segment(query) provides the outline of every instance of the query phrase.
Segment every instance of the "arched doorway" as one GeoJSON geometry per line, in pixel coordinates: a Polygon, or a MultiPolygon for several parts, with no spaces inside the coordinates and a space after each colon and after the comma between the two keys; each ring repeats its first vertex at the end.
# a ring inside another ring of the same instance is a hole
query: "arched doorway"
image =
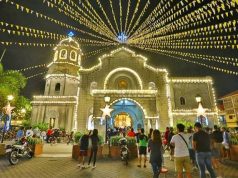
{"type": "Polygon", "coordinates": [[[115,127],[122,127],[129,126],[133,128],[134,128],[135,132],[138,128],[144,128],[144,113],[141,107],[136,101],[130,99],[126,99],[122,98],[124,99],[116,100],[112,105],[111,103],[111,108],[113,108],[113,110],[111,114],[111,123],[110,121],[108,127],[112,128],[115,127]]]}

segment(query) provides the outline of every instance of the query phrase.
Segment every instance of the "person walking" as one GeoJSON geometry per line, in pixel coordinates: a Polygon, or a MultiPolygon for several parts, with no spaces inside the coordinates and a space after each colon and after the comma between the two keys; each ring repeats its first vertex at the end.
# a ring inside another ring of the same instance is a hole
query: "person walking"
{"type": "Polygon", "coordinates": [[[161,135],[159,130],[156,129],[152,131],[151,137],[148,142],[148,149],[150,153],[150,162],[152,167],[153,173],[153,178],[158,178],[159,176],[162,165],[162,144],[161,135]]]}
{"type": "Polygon", "coordinates": [[[98,130],[96,129],[94,129],[92,135],[90,137],[92,144],[91,150],[90,151],[90,155],[88,163],[89,168],[90,166],[90,165],[92,157],[93,157],[93,165],[92,169],[96,168],[96,160],[97,154],[99,143],[98,130]]]}
{"type": "Polygon", "coordinates": [[[173,161],[174,159],[174,148],[175,150],[174,145],[170,144],[170,142],[172,138],[175,134],[174,135],[173,127],[171,127],[169,128],[170,132],[169,130],[168,141],[170,156],[170,160],[173,161]]]}
{"type": "Polygon", "coordinates": [[[141,134],[139,136],[139,165],[138,163],[137,167],[141,167],[142,155],[144,156],[144,168],[146,168],[146,163],[147,159],[146,154],[147,156],[147,151],[148,137],[144,134],[144,130],[145,129],[141,128],[141,134]]]}
{"type": "Polygon", "coordinates": [[[185,126],[183,124],[179,123],[178,125],[177,123],[177,130],[178,134],[174,135],[169,143],[175,147],[174,155],[175,159],[175,164],[178,178],[182,178],[183,176],[183,169],[185,170],[187,178],[192,178],[191,173],[191,167],[189,153],[189,146],[188,148],[189,139],[188,135],[184,133],[185,126]]]}
{"type": "Polygon", "coordinates": [[[222,158],[229,159],[230,159],[230,138],[229,133],[228,133],[226,128],[224,127],[222,127],[221,132],[222,130],[223,140],[222,144],[223,146],[223,155],[224,157],[222,158]]]}
{"type": "Polygon", "coordinates": [[[89,134],[85,134],[80,138],[79,142],[80,146],[79,144],[80,148],[79,159],[79,164],[77,166],[81,168],[79,169],[86,168],[84,165],[85,161],[85,157],[87,157],[88,147],[89,143],[89,139],[90,131],[89,134]]]}
{"type": "Polygon", "coordinates": [[[220,131],[220,127],[219,129],[217,125],[214,125],[214,132],[213,130],[211,137],[212,135],[212,140],[214,144],[214,148],[212,149],[216,150],[219,161],[221,161],[222,155],[222,146],[223,138],[222,131],[220,131]]]}
{"type": "Polygon", "coordinates": [[[209,173],[211,178],[216,178],[216,175],[212,167],[211,159],[211,155],[210,140],[209,134],[202,130],[202,126],[201,123],[197,122],[194,124],[195,132],[193,136],[193,148],[195,151],[196,160],[198,165],[200,176],[200,178],[206,178],[205,170],[207,169],[209,173]]]}

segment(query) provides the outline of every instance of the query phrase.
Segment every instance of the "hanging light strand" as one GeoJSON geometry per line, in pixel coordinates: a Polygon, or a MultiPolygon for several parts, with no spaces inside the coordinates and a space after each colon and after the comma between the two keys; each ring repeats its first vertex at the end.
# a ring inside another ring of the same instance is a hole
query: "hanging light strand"
{"type": "MultiPolygon", "coordinates": [[[[78,7],[80,6],[75,3],[74,2],[73,0],[68,0],[69,4],[72,4],[70,5],[77,8],[77,10],[86,15],[88,14],[93,18],[96,23],[97,26],[99,24],[107,31],[113,32],[112,31],[104,22],[96,12],[95,9],[92,8],[91,10],[89,9],[90,8],[92,7],[90,3],[89,3],[90,5],[89,4],[89,8],[87,6],[83,3],[85,2],[81,2],[81,7],[83,7],[84,8],[86,12],[83,11],[82,8],[78,7]]],[[[115,33],[114,35],[116,35],[115,33]]]]}
{"type": "Polygon", "coordinates": [[[135,23],[131,29],[130,31],[129,29],[128,36],[130,36],[133,31],[138,25],[141,20],[141,19],[144,15],[150,4],[150,0],[147,0],[147,1],[143,9],[140,14],[135,23]]]}
{"type": "Polygon", "coordinates": [[[137,13],[139,9],[137,8],[139,8],[140,0],[137,0],[135,8],[133,12],[132,17],[130,21],[129,25],[127,29],[125,29],[126,31],[126,33],[127,35],[130,30],[131,26],[136,14],[137,14],[137,13]]]}
{"type": "Polygon", "coordinates": [[[136,46],[133,46],[137,48],[138,48],[152,52],[156,53],[170,57],[181,60],[182,61],[184,61],[190,63],[196,64],[210,69],[225,73],[233,75],[238,75],[238,72],[222,68],[210,65],[192,60],[189,60],[181,57],[175,56],[166,52],[165,52],[162,50],[161,52],[157,50],[150,48],[144,48],[136,46]]]}
{"type": "Polygon", "coordinates": [[[114,22],[116,27],[117,33],[117,34],[121,33],[119,31],[119,29],[115,15],[114,8],[113,10],[113,6],[112,2],[113,4],[112,0],[109,0],[110,6],[112,13],[114,22]]]}
{"type": "MultiPolygon", "coordinates": [[[[105,28],[99,28],[102,26],[98,26],[98,24],[93,20],[88,20],[85,18],[80,14],[76,11],[71,8],[69,10],[69,5],[68,7],[66,3],[62,4],[65,6],[62,6],[64,9],[61,8],[54,3],[48,2],[51,1],[55,2],[54,1],[54,0],[43,0],[43,2],[47,2],[47,6],[53,8],[57,9],[59,13],[63,13],[65,15],[69,17],[80,24],[83,25],[88,28],[103,36],[104,36],[109,39],[114,40],[115,40],[115,37],[112,32],[104,29],[105,28]],[[92,23],[93,22],[95,23],[92,23]]],[[[60,2],[64,2],[62,1],[58,1],[58,3],[60,2]]]]}
{"type": "Polygon", "coordinates": [[[125,29],[123,30],[126,30],[128,25],[128,19],[130,10],[130,6],[131,0],[128,0],[127,7],[126,17],[125,22],[125,29]]]}
{"type": "Polygon", "coordinates": [[[104,41],[107,41],[107,39],[106,39],[94,34],[80,29],[64,23],[53,18],[47,16],[38,12],[21,5],[13,2],[14,1],[8,0],[6,0],[2,2],[5,2],[13,6],[18,10],[22,12],[27,12],[25,13],[30,14],[36,16],[37,18],[41,18],[49,21],[66,28],[69,29],[71,29],[79,32],[85,34],[89,35],[96,38],[100,39],[104,41]]]}
{"type": "Polygon", "coordinates": [[[116,33],[107,15],[101,3],[100,4],[100,0],[96,0],[96,1],[100,8],[103,13],[103,14],[111,28],[114,34],[116,34],[116,33]]]}

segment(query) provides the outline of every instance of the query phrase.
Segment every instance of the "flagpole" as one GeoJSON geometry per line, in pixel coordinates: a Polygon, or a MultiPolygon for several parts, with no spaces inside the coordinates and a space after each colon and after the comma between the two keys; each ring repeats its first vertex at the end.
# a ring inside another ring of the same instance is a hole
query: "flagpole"
{"type": "Polygon", "coordinates": [[[0,64],[5,54],[6,50],[6,48],[5,48],[2,54],[0,60],[0,64]]]}

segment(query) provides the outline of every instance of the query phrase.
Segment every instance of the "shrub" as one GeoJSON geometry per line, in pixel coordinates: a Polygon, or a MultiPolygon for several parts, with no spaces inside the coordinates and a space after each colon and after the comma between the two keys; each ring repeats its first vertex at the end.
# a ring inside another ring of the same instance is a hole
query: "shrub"
{"type": "Polygon", "coordinates": [[[230,137],[230,141],[232,145],[238,145],[238,134],[232,133],[230,137]]]}
{"type": "Polygon", "coordinates": [[[28,137],[27,140],[30,145],[40,144],[43,143],[42,139],[35,137],[28,137]]]}
{"type": "Polygon", "coordinates": [[[74,135],[74,142],[78,144],[79,143],[79,139],[84,135],[80,132],[76,132],[74,135]]]}
{"type": "Polygon", "coordinates": [[[33,129],[37,128],[42,131],[47,131],[48,127],[48,123],[42,123],[44,122],[36,124],[35,124],[31,127],[33,127],[33,129]]]}
{"type": "MultiPolygon", "coordinates": [[[[119,146],[119,140],[124,137],[120,136],[112,136],[110,139],[110,145],[113,146],[119,146]]],[[[126,137],[127,141],[127,145],[129,146],[134,145],[136,145],[136,139],[133,137],[126,137]]]]}
{"type": "Polygon", "coordinates": [[[99,135],[98,134],[99,140],[99,145],[102,145],[104,143],[104,139],[103,136],[99,135]]]}

